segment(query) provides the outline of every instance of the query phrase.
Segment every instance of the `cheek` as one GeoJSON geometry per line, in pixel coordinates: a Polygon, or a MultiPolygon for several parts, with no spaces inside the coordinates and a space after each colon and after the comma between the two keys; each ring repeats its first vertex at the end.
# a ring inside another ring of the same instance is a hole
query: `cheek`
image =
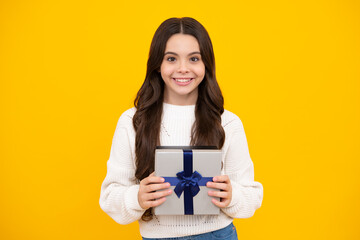
{"type": "Polygon", "coordinates": [[[203,65],[201,66],[200,66],[195,69],[194,70],[194,71],[198,77],[201,77],[201,80],[205,75],[205,66],[203,65]]]}
{"type": "Polygon", "coordinates": [[[173,70],[171,66],[163,65],[162,65],[160,69],[161,73],[161,75],[163,78],[170,77],[173,72],[173,70]]]}

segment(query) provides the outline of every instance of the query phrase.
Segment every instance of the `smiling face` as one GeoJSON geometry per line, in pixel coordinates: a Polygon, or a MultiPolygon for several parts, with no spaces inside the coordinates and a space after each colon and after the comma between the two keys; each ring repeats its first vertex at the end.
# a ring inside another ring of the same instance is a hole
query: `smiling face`
{"type": "Polygon", "coordinates": [[[163,60],[160,68],[161,76],[165,83],[164,94],[164,102],[177,105],[193,105],[196,103],[198,95],[198,87],[205,75],[205,66],[201,58],[199,45],[197,39],[191,35],[178,33],[171,36],[167,42],[163,60]]]}

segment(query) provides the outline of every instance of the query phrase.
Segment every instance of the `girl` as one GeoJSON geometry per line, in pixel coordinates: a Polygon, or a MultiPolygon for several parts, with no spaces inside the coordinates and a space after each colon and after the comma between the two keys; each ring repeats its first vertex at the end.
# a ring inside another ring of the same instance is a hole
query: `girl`
{"type": "Polygon", "coordinates": [[[121,224],[127,224],[138,220],[143,239],[162,239],[166,238],[177,239],[196,239],[237,239],[236,230],[232,223],[233,218],[249,218],[261,206],[263,195],[262,185],[254,180],[254,170],[241,120],[235,114],[223,109],[223,97],[215,77],[215,62],[212,44],[208,34],[204,27],[196,19],[186,18],[171,18],[163,22],[156,31],[151,44],[145,80],[137,95],[134,103],[135,107],[124,112],[119,119],[113,139],[110,156],[107,165],[107,175],[101,186],[100,207],[117,222],[121,224]],[[170,185],[163,178],[154,176],[154,153],[157,145],[176,146],[204,146],[209,145],[217,147],[223,151],[222,163],[223,161],[222,175],[213,177],[213,182],[207,182],[207,187],[221,190],[208,192],[208,196],[219,197],[220,201],[212,199],[213,203],[221,209],[220,215],[155,216],[151,210],[166,201],[166,196],[174,193],[169,189],[170,185]]]}

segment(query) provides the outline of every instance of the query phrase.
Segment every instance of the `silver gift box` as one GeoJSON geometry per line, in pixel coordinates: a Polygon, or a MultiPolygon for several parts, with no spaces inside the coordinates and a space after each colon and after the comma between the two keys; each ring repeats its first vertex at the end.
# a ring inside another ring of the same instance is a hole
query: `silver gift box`
{"type": "MultiPolygon", "coordinates": [[[[167,147],[164,149],[156,149],[155,154],[155,175],[163,177],[176,177],[176,174],[184,170],[184,154],[183,149],[178,149],[167,147]]],[[[194,173],[196,171],[204,177],[212,177],[221,175],[221,167],[222,151],[215,149],[194,149],[184,147],[192,150],[192,169],[194,173]]],[[[219,214],[220,209],[211,202],[212,197],[208,195],[208,190],[219,191],[218,189],[212,189],[205,186],[199,186],[200,190],[192,199],[193,205],[193,215],[214,215],[219,214]]],[[[170,187],[173,191],[171,195],[167,196],[167,200],[162,204],[154,208],[155,215],[185,215],[184,197],[185,193],[181,194],[180,198],[175,194],[174,190],[176,186],[175,185],[170,187]]],[[[220,198],[214,198],[218,200],[220,198]]]]}

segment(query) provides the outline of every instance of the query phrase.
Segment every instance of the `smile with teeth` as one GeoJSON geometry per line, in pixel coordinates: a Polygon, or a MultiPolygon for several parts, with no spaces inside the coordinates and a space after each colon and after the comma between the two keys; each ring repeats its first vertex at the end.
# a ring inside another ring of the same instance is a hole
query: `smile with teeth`
{"type": "Polygon", "coordinates": [[[193,78],[172,78],[177,82],[186,83],[186,82],[190,82],[193,78]]]}

